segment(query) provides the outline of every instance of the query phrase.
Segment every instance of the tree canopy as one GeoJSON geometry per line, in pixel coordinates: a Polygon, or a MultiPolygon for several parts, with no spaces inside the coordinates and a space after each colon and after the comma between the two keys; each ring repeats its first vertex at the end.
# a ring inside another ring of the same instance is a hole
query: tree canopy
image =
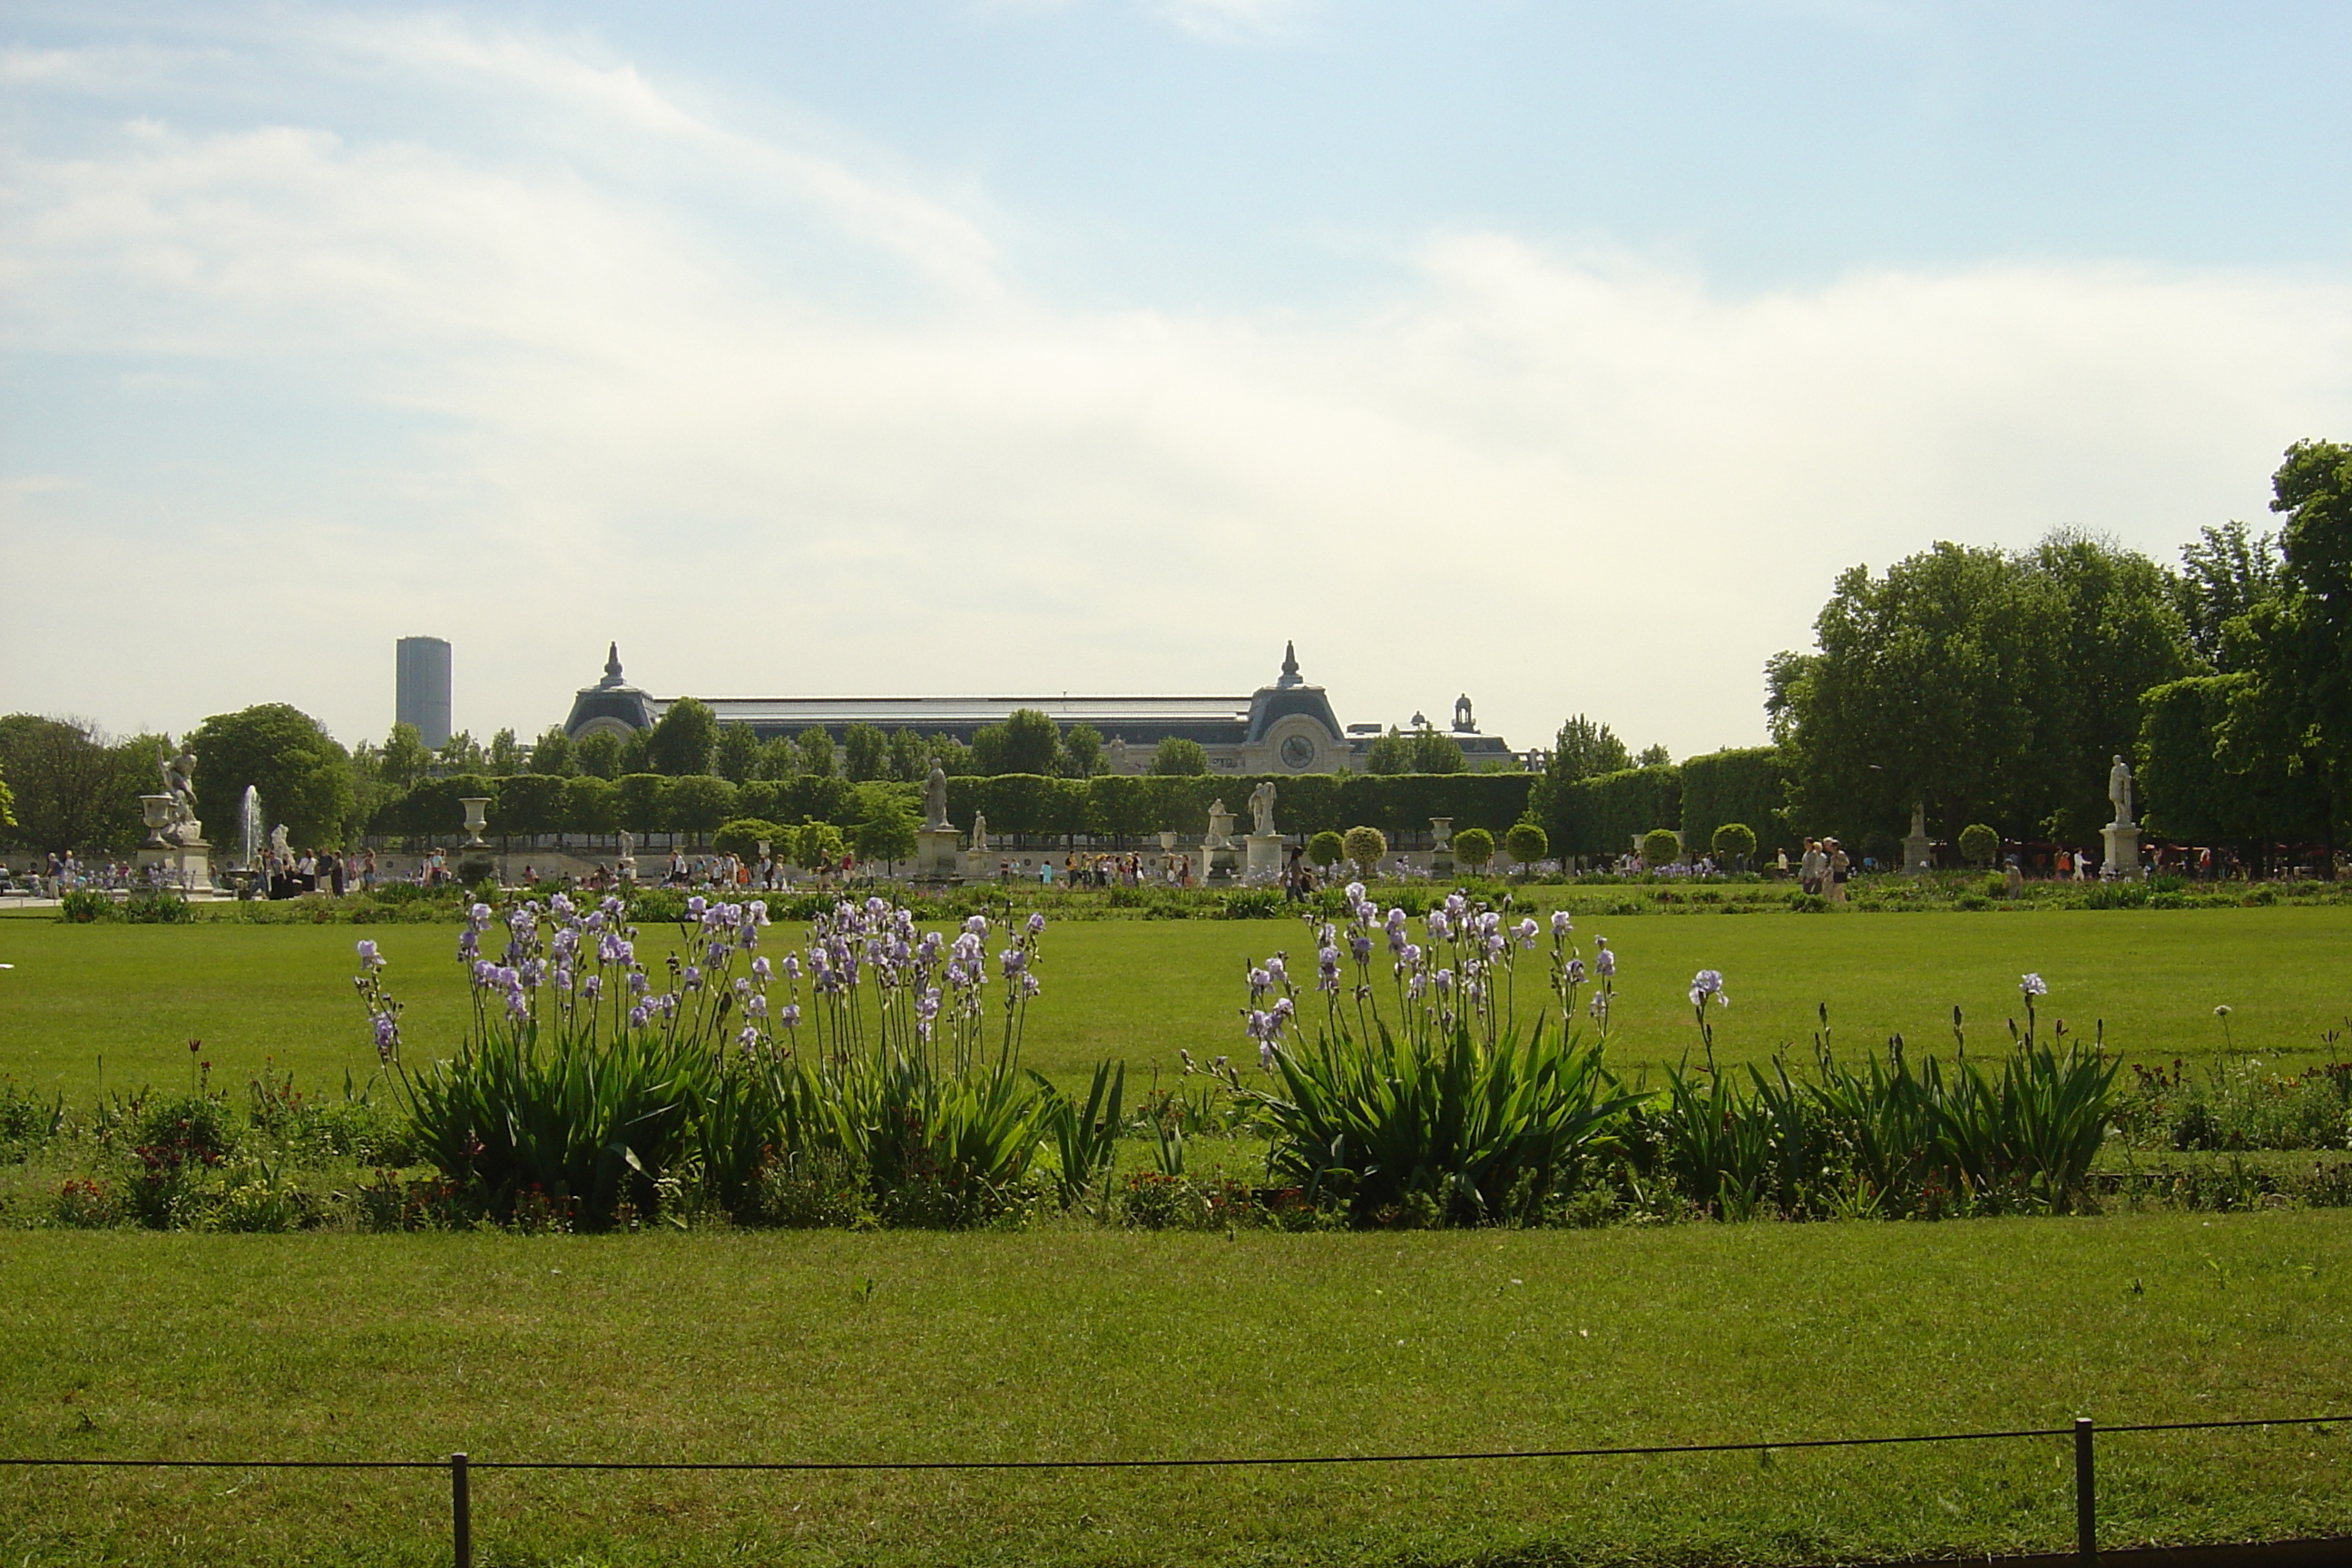
{"type": "Polygon", "coordinates": [[[2019,838],[2049,836],[2084,843],[2108,816],[2105,788],[2110,754],[2130,751],[2138,731],[2140,694],[2190,669],[2188,641],[2168,574],[2143,555],[2084,535],[2057,532],[2025,552],[1942,543],[1874,574],[1861,565],[1843,573],[1815,624],[1816,651],[1778,655],[1768,666],[1768,710],[1792,773],[1795,814],[1810,831],[1832,831],[1854,842],[1899,834],[1916,801],[1946,836],[1980,817],[2019,838]]]}
{"type": "Polygon", "coordinates": [[[216,840],[235,822],[243,792],[249,785],[257,789],[268,823],[285,825],[298,847],[338,845],[357,807],[349,754],[316,721],[289,704],[269,703],[205,719],[184,742],[197,759],[194,783],[200,816],[216,840]]]}
{"type": "Polygon", "coordinates": [[[138,795],[156,792],[162,785],[158,767],[163,742],[159,736],[112,742],[87,722],[20,713],[0,718],[0,773],[12,782],[14,826],[0,826],[9,839],[41,851],[120,851],[137,842],[142,829],[138,795]]]}
{"type": "Polygon", "coordinates": [[[645,740],[646,758],[652,771],[674,777],[709,773],[719,738],[719,726],[713,711],[698,700],[683,697],[667,708],[645,740]]]}
{"type": "Polygon", "coordinates": [[[1209,761],[1205,749],[1198,742],[1183,737],[1169,736],[1161,739],[1155,749],[1150,772],[1157,776],[1204,775],[1210,771],[1209,761]]]}

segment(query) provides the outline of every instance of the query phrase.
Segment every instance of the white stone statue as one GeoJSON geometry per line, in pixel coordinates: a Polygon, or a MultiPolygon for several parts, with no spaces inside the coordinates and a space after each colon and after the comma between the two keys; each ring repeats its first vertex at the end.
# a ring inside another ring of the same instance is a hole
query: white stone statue
{"type": "Polygon", "coordinates": [[[1909,836],[1913,839],[1924,839],[1928,837],[1925,822],[1925,814],[1924,802],[1916,805],[1909,836]]]}
{"type": "Polygon", "coordinates": [[[200,824],[195,815],[195,800],[193,791],[193,775],[197,762],[191,751],[184,748],[175,758],[166,752],[160,754],[159,763],[164,793],[170,799],[167,822],[161,836],[171,843],[185,845],[200,840],[200,824]]]}
{"type": "Polygon", "coordinates": [[[970,848],[976,852],[984,852],[990,848],[984,813],[974,810],[970,848]]]}
{"type": "Polygon", "coordinates": [[[1203,847],[1210,849],[1231,848],[1230,834],[1233,817],[1220,797],[1213,802],[1209,809],[1209,826],[1203,847]]]}
{"type": "Polygon", "coordinates": [[[2133,780],[2129,768],[2120,754],[2115,754],[2113,760],[2108,788],[2109,797],[2116,809],[2115,826],[2128,826],[2134,824],[2132,792],[2133,780]]]}
{"type": "Polygon", "coordinates": [[[281,823],[272,828],[269,835],[270,852],[281,861],[290,859],[289,831],[287,826],[281,823]]]}
{"type": "Polygon", "coordinates": [[[929,773],[924,790],[924,828],[928,831],[950,830],[947,814],[947,779],[941,765],[935,760],[929,773]]]}
{"type": "Polygon", "coordinates": [[[635,836],[627,830],[621,830],[618,835],[619,857],[622,860],[633,860],[635,843],[635,836]]]}
{"type": "Polygon", "coordinates": [[[1262,780],[1253,790],[1249,798],[1249,805],[1252,815],[1254,835],[1263,837],[1275,836],[1274,812],[1276,795],[1276,787],[1272,780],[1262,780]]]}

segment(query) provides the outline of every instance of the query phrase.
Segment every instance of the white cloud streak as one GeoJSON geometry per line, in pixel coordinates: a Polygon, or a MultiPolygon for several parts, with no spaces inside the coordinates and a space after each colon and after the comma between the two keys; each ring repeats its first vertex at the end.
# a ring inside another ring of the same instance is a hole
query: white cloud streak
{"type": "MultiPolygon", "coordinates": [[[[1348,718],[1397,721],[1470,689],[1486,722],[1526,745],[1579,709],[1680,752],[1759,738],[1761,659],[1801,641],[1834,570],[1949,537],[2023,544],[2054,525],[2091,525],[2165,554],[2200,523],[2255,508],[2276,450],[2295,437],[2352,430],[2352,289],[2334,281],[2009,265],[1937,274],[1868,272],[1823,288],[1734,300],[1634,258],[1561,255],[1492,232],[1434,236],[1406,259],[1388,303],[1355,313],[1089,311],[1025,291],[987,222],[953,203],[778,140],[720,128],[627,68],[440,20],[336,28],[302,46],[429,85],[443,110],[396,137],[280,122],[194,130],[142,120],[68,156],[10,152],[0,212],[12,398],[60,368],[120,363],[159,379],[108,405],[119,429],[76,432],[78,458],[16,447],[0,497],[11,579],[140,595],[165,563],[174,601],[263,612],[87,628],[81,595],[22,595],[0,626],[0,704],[174,726],[248,700],[297,700],[351,737],[389,723],[391,638],[432,630],[457,641],[461,723],[535,727],[555,720],[617,635],[635,675],[666,692],[1244,689],[1267,676],[1286,636],[1348,718]],[[299,407],[282,426],[240,425],[209,467],[147,464],[229,383],[299,407]],[[470,147],[445,130],[521,106],[559,128],[470,147]],[[907,284],[845,305],[830,280],[879,266],[907,284]]],[[[86,82],[88,64],[45,56],[16,79],[86,82]]]]}

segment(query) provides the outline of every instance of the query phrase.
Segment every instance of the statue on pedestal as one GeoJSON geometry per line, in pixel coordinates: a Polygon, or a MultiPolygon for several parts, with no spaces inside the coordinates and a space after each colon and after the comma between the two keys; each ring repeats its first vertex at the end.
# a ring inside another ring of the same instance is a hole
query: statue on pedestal
{"type": "Polygon", "coordinates": [[[195,798],[193,792],[193,775],[197,762],[193,753],[184,747],[175,758],[166,751],[159,754],[159,764],[164,793],[171,802],[166,813],[167,821],[160,832],[163,838],[173,844],[186,846],[201,842],[201,825],[195,815],[195,798]]]}
{"type": "Polygon", "coordinates": [[[1231,848],[1230,832],[1233,817],[1220,797],[1213,801],[1209,809],[1209,826],[1204,841],[1204,847],[1212,850],[1231,848]]]}
{"type": "Polygon", "coordinates": [[[941,765],[935,760],[929,773],[924,790],[924,829],[928,831],[950,830],[947,814],[947,779],[941,765]]]}
{"type": "Polygon", "coordinates": [[[1252,814],[1254,835],[1263,837],[1275,836],[1274,813],[1276,791],[1272,780],[1263,780],[1254,788],[1249,797],[1249,806],[1252,814]]]}
{"type": "Polygon", "coordinates": [[[971,847],[974,852],[984,852],[990,848],[984,813],[975,810],[972,823],[971,847]]]}
{"type": "Polygon", "coordinates": [[[2114,754],[2107,794],[2116,809],[2115,826],[2134,826],[2133,806],[2133,778],[2129,768],[2121,754],[2114,754]]]}

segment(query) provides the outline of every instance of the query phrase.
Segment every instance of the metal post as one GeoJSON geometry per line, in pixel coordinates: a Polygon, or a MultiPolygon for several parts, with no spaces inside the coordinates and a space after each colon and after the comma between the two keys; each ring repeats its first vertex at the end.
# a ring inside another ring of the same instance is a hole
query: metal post
{"type": "Polygon", "coordinates": [[[464,1452],[455,1452],[450,1458],[451,1500],[455,1568],[472,1568],[473,1560],[470,1528],[470,1506],[467,1457],[464,1452]]]}
{"type": "Polygon", "coordinates": [[[2090,1417],[2077,1417],[2074,1426],[2074,1456],[2078,1561],[2085,1565],[2095,1564],[2097,1559],[2094,1456],[2094,1423],[2090,1417]]]}

